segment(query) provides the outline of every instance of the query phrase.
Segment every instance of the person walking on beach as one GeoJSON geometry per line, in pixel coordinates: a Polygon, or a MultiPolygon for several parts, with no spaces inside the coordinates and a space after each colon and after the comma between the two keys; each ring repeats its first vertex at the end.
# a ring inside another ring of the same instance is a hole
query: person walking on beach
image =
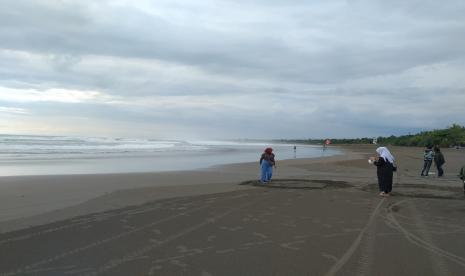
{"type": "Polygon", "coordinates": [[[442,167],[445,162],[444,156],[440,150],[441,149],[437,146],[435,146],[434,151],[434,162],[436,166],[438,174],[438,177],[442,177],[444,173],[442,167]]]}
{"type": "Polygon", "coordinates": [[[430,168],[434,158],[434,153],[431,146],[429,146],[425,149],[424,154],[424,165],[421,174],[421,176],[428,176],[430,168]]]}
{"type": "Polygon", "coordinates": [[[266,148],[261,156],[260,160],[261,172],[261,176],[260,180],[262,183],[266,183],[270,181],[272,177],[273,169],[273,165],[275,168],[275,155],[271,152],[273,152],[273,148],[266,148]]]}
{"type": "Polygon", "coordinates": [[[370,157],[369,162],[377,166],[377,173],[380,195],[385,197],[390,196],[392,190],[393,178],[393,172],[395,169],[394,162],[395,160],[393,156],[390,152],[386,147],[377,147],[376,151],[378,155],[377,157],[370,157]]]}

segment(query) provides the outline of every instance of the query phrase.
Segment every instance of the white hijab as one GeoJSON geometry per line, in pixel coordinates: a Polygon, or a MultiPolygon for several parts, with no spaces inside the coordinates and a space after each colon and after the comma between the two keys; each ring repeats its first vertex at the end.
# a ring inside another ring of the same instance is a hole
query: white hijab
{"type": "Polygon", "coordinates": [[[381,157],[386,161],[388,161],[392,164],[393,164],[395,159],[388,149],[385,147],[380,147],[376,149],[376,151],[380,156],[381,157]]]}

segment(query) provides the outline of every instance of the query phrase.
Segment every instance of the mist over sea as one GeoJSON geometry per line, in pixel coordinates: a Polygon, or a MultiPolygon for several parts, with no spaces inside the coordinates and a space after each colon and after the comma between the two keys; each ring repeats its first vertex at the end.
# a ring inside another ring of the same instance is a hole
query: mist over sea
{"type": "Polygon", "coordinates": [[[277,160],[300,158],[311,158],[339,154],[337,150],[330,148],[323,151],[321,146],[303,145],[297,145],[296,154],[293,148],[295,144],[270,143],[266,142],[212,141],[190,141],[91,137],[44,136],[30,135],[0,135],[0,176],[30,175],[73,174],[87,174],[149,172],[192,170],[211,167],[217,165],[257,161],[257,168],[259,158],[264,148],[269,146],[273,147],[277,160]]]}

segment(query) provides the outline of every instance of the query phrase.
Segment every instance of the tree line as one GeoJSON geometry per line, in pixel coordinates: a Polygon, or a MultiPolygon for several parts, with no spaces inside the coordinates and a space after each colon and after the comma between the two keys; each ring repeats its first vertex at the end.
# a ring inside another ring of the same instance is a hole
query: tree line
{"type": "MultiPolygon", "coordinates": [[[[438,145],[442,147],[461,146],[465,146],[465,127],[454,123],[453,125],[445,129],[440,129],[422,132],[415,134],[404,135],[400,136],[378,137],[375,138],[378,144],[402,146],[421,146],[421,147],[438,145]]],[[[374,138],[363,137],[365,138],[341,139],[330,139],[332,144],[369,144],[373,143],[374,138]]],[[[326,139],[305,139],[303,140],[279,140],[280,142],[293,143],[318,144],[323,144],[326,139]]]]}

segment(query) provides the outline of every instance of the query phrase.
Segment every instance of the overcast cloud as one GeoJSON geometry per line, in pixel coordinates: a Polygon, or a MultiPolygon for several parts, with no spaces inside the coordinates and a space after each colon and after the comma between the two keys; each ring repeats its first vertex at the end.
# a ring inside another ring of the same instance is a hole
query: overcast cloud
{"type": "Polygon", "coordinates": [[[97,135],[163,138],[301,138],[354,137],[399,134],[444,127],[454,123],[465,124],[465,2],[460,0],[440,1],[344,1],[262,0],[134,1],[126,0],[90,1],[0,0],[0,133],[16,133],[66,135],[97,135]]]}

